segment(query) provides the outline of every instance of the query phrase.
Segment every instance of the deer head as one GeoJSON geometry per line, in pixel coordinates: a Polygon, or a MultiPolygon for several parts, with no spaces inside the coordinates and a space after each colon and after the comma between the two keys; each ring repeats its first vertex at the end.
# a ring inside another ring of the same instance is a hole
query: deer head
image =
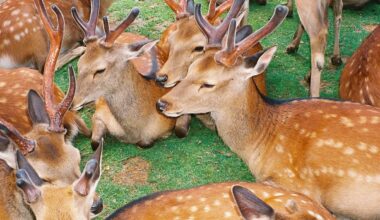
{"type": "MultiPolygon", "coordinates": [[[[210,112],[233,103],[225,103],[220,100],[234,100],[229,98],[233,96],[239,97],[239,91],[243,91],[244,86],[251,77],[260,74],[265,70],[272,58],[277,48],[275,47],[260,52],[250,57],[243,56],[248,49],[257,44],[259,40],[272,32],[284,19],[288,11],[287,7],[279,6],[275,9],[274,15],[266,26],[255,32],[238,43],[236,43],[236,19],[231,21],[225,43],[222,48],[217,48],[213,47],[206,50],[202,56],[193,62],[189,68],[189,72],[186,78],[161,99],[157,103],[157,107],[166,115],[172,117],[176,117],[182,114],[196,114],[210,112]]],[[[211,31],[210,25],[205,26],[206,20],[200,15],[200,5],[197,5],[196,16],[198,23],[204,31],[210,33],[211,31]]],[[[222,44],[223,35],[219,35],[219,44],[222,44]]],[[[210,44],[215,46],[215,43],[210,44]]]]}
{"type": "Polygon", "coordinates": [[[38,174],[21,153],[17,152],[17,157],[18,169],[16,175],[16,183],[23,193],[25,202],[29,205],[34,214],[37,219],[90,219],[90,211],[95,195],[95,191],[101,175],[101,168],[103,144],[101,143],[92,157],[87,163],[81,176],[75,180],[75,182],[67,186],[61,187],[46,183],[40,178],[38,174]]]}
{"type": "MultiPolygon", "coordinates": [[[[90,23],[96,19],[93,19],[86,23],[80,18],[75,9],[73,9],[73,15],[78,24],[86,35],[86,51],[81,57],[78,63],[79,74],[78,77],[78,90],[75,97],[74,104],[74,109],[79,109],[85,105],[93,102],[106,94],[111,94],[116,89],[120,89],[117,86],[123,76],[125,70],[135,69],[131,61],[132,60],[140,56],[145,52],[150,50],[157,42],[148,41],[146,40],[130,44],[120,44],[115,41],[134,20],[139,15],[139,8],[134,8],[127,17],[118,27],[113,30],[109,29],[107,16],[103,18],[106,35],[100,39],[94,35],[95,23],[90,23]]],[[[98,9],[96,8],[92,10],[94,14],[90,17],[95,17],[98,9]]],[[[156,71],[153,67],[152,72],[156,71]]]]}
{"type": "MultiPolygon", "coordinates": [[[[189,1],[183,5],[188,11],[187,16],[183,16],[174,23],[175,28],[176,29],[169,34],[167,41],[169,52],[168,59],[157,74],[156,81],[165,87],[172,87],[186,76],[190,64],[198,57],[202,55],[207,44],[207,39],[198,27],[194,16],[194,10],[195,10],[193,1],[189,1]]],[[[232,2],[232,0],[226,1],[223,4],[216,8],[216,0],[210,1],[208,13],[206,19],[213,24],[219,24],[218,29],[220,34],[224,35],[228,28],[228,25],[232,18],[236,17],[240,11],[245,0],[239,0],[232,2]],[[219,22],[218,17],[224,12],[230,8],[233,3],[233,5],[226,18],[223,22],[219,22]]]]}

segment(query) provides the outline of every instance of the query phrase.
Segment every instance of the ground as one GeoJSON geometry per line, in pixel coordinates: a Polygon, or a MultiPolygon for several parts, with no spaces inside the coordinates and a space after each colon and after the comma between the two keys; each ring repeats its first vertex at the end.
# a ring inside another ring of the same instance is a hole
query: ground
{"type": "MultiPolygon", "coordinates": [[[[188,137],[181,139],[172,136],[165,140],[158,141],[153,148],[145,150],[140,149],[133,145],[124,144],[109,136],[106,137],[103,161],[103,174],[97,192],[103,197],[105,208],[100,217],[104,218],[114,210],[135,199],[154,192],[171,189],[187,188],[213,182],[240,180],[247,181],[255,181],[243,162],[233,153],[229,149],[215,133],[202,126],[198,121],[194,120],[188,137]]],[[[291,40],[299,20],[296,13],[293,18],[287,19],[279,29],[262,42],[265,48],[277,44],[279,48],[276,55],[268,68],[266,81],[269,96],[275,98],[289,98],[306,97],[308,93],[303,80],[310,67],[310,50],[308,36],[304,34],[298,53],[292,56],[285,53],[286,47],[291,40]]],[[[110,10],[111,19],[118,21],[124,18],[132,7],[139,7],[141,11],[139,18],[128,31],[139,33],[153,39],[157,39],[164,28],[168,26],[174,19],[174,15],[162,0],[147,0],[143,1],[127,0],[117,0],[110,10]]],[[[343,20],[341,32],[341,49],[343,57],[349,57],[373,28],[375,24],[380,24],[380,4],[370,3],[361,10],[345,10],[343,14],[343,20]]],[[[337,98],[340,73],[344,65],[337,68],[331,66],[328,58],[323,74],[323,87],[321,96],[337,98]]],[[[274,8],[278,4],[285,2],[280,0],[269,0],[266,6],[251,4],[250,9],[249,23],[256,29],[264,25],[271,16],[274,8]]],[[[92,153],[89,139],[79,136],[74,143],[81,151],[83,165],[92,153]]],[[[56,80],[61,87],[67,89],[66,68],[62,68],[57,74],[56,80]]],[[[330,9],[330,26],[327,53],[327,57],[331,57],[333,46],[332,12],[330,9]]],[[[93,110],[87,109],[81,112],[88,123],[93,110]]],[[[207,9],[205,1],[197,1],[203,3],[203,9],[207,9]]]]}

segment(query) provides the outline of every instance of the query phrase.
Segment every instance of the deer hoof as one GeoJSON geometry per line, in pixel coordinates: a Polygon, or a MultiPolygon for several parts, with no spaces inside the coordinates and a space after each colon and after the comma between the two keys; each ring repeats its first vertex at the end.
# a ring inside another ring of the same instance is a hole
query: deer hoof
{"type": "Polygon", "coordinates": [[[332,64],[336,66],[338,66],[342,64],[343,63],[341,57],[339,56],[333,56],[331,59],[332,64]]]}
{"type": "Polygon", "coordinates": [[[154,142],[152,141],[140,141],[136,144],[141,148],[146,149],[151,148],[154,144],[154,142]]]}
{"type": "Polygon", "coordinates": [[[291,54],[296,53],[298,50],[298,46],[290,45],[289,45],[286,50],[286,53],[291,54]]]}

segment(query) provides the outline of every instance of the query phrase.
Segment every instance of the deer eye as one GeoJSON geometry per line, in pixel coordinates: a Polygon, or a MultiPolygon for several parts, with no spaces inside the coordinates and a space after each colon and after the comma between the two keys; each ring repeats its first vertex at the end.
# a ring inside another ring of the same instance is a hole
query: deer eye
{"type": "Polygon", "coordinates": [[[193,52],[202,52],[204,49],[204,47],[202,46],[198,46],[194,48],[193,52]]]}
{"type": "Polygon", "coordinates": [[[99,74],[101,74],[105,72],[106,68],[102,69],[100,69],[95,72],[94,77],[99,74]]]}
{"type": "Polygon", "coordinates": [[[215,85],[207,83],[203,83],[200,88],[213,88],[215,85]]]}

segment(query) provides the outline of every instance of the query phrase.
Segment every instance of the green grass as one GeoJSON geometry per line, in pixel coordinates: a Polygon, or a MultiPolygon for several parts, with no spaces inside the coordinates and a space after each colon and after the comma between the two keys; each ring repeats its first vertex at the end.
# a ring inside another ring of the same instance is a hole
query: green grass
{"type": "MultiPolygon", "coordinates": [[[[234,180],[254,181],[254,179],[243,162],[235,155],[229,149],[216,134],[203,127],[197,120],[192,122],[189,136],[184,139],[178,139],[172,136],[165,140],[158,141],[153,148],[145,150],[140,149],[132,145],[123,144],[111,137],[106,137],[103,161],[103,175],[99,185],[98,190],[104,201],[105,207],[101,217],[105,217],[114,210],[139,197],[158,191],[191,187],[207,183],[234,180]],[[124,163],[128,158],[139,157],[147,161],[150,165],[148,184],[129,186],[119,185],[113,182],[113,176],[122,169],[124,163]]],[[[287,98],[306,97],[308,93],[302,82],[303,78],[310,68],[310,50],[308,36],[304,34],[298,53],[292,56],[285,53],[286,47],[291,40],[299,20],[296,14],[293,18],[287,19],[279,29],[261,43],[266,47],[278,45],[278,51],[267,72],[267,84],[269,96],[276,98],[287,98]]],[[[174,20],[174,15],[161,0],[134,1],[130,0],[118,0],[110,10],[112,20],[122,20],[132,7],[139,7],[141,11],[139,19],[135,25],[128,30],[156,39],[160,36],[161,31],[174,20]]],[[[349,57],[368,34],[363,25],[380,23],[380,4],[372,3],[360,11],[350,10],[344,10],[341,32],[341,49],[343,57],[349,57]]],[[[326,65],[323,74],[323,81],[326,85],[322,90],[321,96],[337,98],[338,90],[338,82],[343,65],[337,68],[331,68],[328,63],[332,53],[333,45],[332,11],[330,9],[330,28],[328,41],[326,65]]],[[[266,23],[272,14],[274,7],[283,1],[275,0],[270,0],[267,6],[259,6],[251,3],[249,21],[256,30],[266,23]]],[[[90,146],[89,139],[79,136],[75,141],[75,145],[80,149],[83,157],[82,164],[86,162],[92,152],[90,146]]],[[[57,73],[56,81],[65,89],[67,88],[66,67],[57,73]]],[[[86,110],[81,113],[88,123],[93,110],[86,110]]]]}

